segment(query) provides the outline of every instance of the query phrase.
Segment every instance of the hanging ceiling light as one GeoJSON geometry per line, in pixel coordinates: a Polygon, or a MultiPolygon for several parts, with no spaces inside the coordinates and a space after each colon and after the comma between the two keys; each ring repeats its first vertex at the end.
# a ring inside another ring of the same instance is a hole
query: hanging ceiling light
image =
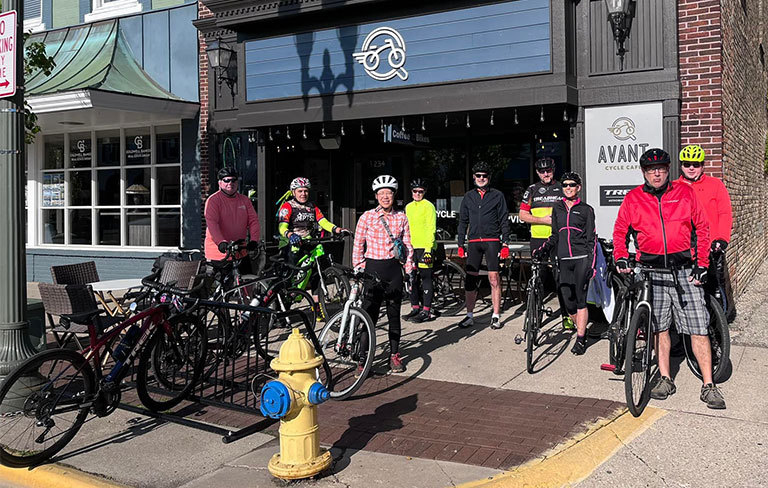
{"type": "Polygon", "coordinates": [[[384,122],[382,118],[381,120],[380,125],[380,130],[383,135],[385,132],[384,122]]]}
{"type": "Polygon", "coordinates": [[[517,109],[515,109],[514,112],[514,124],[517,125],[519,124],[517,109]]]}
{"type": "Polygon", "coordinates": [[[445,127],[447,128],[449,124],[448,116],[446,113],[445,118],[445,127]]]}
{"type": "Polygon", "coordinates": [[[569,120],[567,109],[568,108],[564,108],[563,111],[563,120],[564,122],[568,122],[569,120]]]}
{"type": "Polygon", "coordinates": [[[545,122],[545,119],[543,106],[541,106],[540,117],[540,122],[545,122]]]}
{"type": "Polygon", "coordinates": [[[340,129],[340,134],[341,136],[345,136],[345,134],[344,125],[342,121],[340,129]]]}
{"type": "Polygon", "coordinates": [[[302,137],[303,139],[307,139],[306,125],[304,125],[303,128],[302,137]]]}
{"type": "Polygon", "coordinates": [[[426,130],[425,123],[425,118],[426,117],[422,116],[421,126],[421,130],[424,131],[426,130]]]}
{"type": "Polygon", "coordinates": [[[287,140],[291,140],[290,127],[288,126],[286,126],[286,138],[287,140]]]}
{"type": "Polygon", "coordinates": [[[471,127],[469,114],[466,114],[466,128],[469,129],[471,127]]]}
{"type": "Polygon", "coordinates": [[[404,117],[401,117],[401,131],[405,131],[405,121],[404,117]]]}
{"type": "Polygon", "coordinates": [[[324,122],[321,126],[321,137],[325,138],[326,136],[324,125],[324,122]]]}
{"type": "Polygon", "coordinates": [[[492,109],[490,120],[490,126],[494,126],[494,112],[492,109]]]}
{"type": "Polygon", "coordinates": [[[361,120],[360,125],[360,135],[363,136],[365,135],[363,120],[362,122],[361,120]]]}
{"type": "Polygon", "coordinates": [[[268,130],[268,139],[269,141],[273,141],[274,140],[273,137],[271,127],[268,130]]]}

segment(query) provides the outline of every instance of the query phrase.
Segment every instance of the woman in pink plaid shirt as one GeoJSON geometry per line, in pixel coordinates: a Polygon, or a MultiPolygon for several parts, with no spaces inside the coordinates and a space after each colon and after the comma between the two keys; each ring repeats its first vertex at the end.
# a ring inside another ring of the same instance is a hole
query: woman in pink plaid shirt
{"type": "MultiPolygon", "coordinates": [[[[363,269],[369,273],[374,273],[388,286],[371,289],[366,299],[365,309],[376,325],[382,301],[386,300],[386,310],[389,327],[390,360],[389,365],[391,372],[397,373],[405,371],[399,351],[401,331],[400,312],[402,300],[402,264],[398,257],[398,246],[402,249],[406,274],[411,274],[413,251],[411,243],[408,221],[404,211],[394,208],[395,197],[398,187],[397,179],[389,175],[383,175],[374,179],[372,187],[379,205],[361,216],[356,226],[352,258],[355,269],[363,269]],[[400,241],[402,245],[396,246],[395,241],[400,241]]],[[[362,350],[366,349],[367,336],[361,339],[362,350]]]]}

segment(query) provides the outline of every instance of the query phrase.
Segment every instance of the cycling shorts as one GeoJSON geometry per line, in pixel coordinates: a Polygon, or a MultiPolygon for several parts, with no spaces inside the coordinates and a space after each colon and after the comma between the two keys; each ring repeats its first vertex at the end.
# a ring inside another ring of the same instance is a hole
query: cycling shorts
{"type": "Polygon", "coordinates": [[[591,261],[589,257],[585,257],[572,259],[562,259],[559,263],[559,287],[567,313],[571,315],[575,314],[579,309],[583,309],[587,307],[587,292],[589,283],[592,277],[593,270],[591,266],[591,261]]]}
{"type": "Polygon", "coordinates": [[[500,268],[499,265],[499,253],[501,248],[501,244],[499,240],[491,241],[470,241],[468,244],[468,254],[466,264],[466,272],[478,272],[482,261],[482,257],[485,257],[488,272],[498,272],[500,268]]]}

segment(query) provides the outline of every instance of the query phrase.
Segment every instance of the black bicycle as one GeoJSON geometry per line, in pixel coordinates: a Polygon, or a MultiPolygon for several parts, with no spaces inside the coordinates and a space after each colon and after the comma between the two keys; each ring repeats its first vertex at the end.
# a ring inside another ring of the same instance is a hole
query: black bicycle
{"type": "MultiPolygon", "coordinates": [[[[539,340],[539,332],[542,325],[544,315],[550,316],[552,311],[544,307],[543,301],[544,295],[543,284],[541,278],[541,267],[546,265],[538,260],[532,258],[531,267],[531,276],[528,281],[527,288],[528,294],[527,298],[523,332],[524,332],[526,345],[526,367],[529,374],[533,374],[533,356],[534,348],[540,345],[539,340]]],[[[514,340],[518,344],[523,341],[518,335],[514,340]]]]}

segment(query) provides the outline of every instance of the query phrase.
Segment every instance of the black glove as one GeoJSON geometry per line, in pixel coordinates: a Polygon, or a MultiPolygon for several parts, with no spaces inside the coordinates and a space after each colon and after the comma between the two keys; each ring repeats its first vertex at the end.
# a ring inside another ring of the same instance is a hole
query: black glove
{"type": "Polygon", "coordinates": [[[257,241],[249,241],[247,245],[247,250],[249,251],[253,251],[257,250],[259,246],[259,242],[257,241]]]}
{"type": "Polygon", "coordinates": [[[532,251],[532,257],[537,260],[545,260],[550,252],[551,248],[547,241],[538,248],[532,251]]]}
{"type": "Polygon", "coordinates": [[[301,243],[301,236],[295,233],[292,233],[289,237],[289,241],[292,246],[299,246],[301,243]]]}
{"type": "Polygon", "coordinates": [[[702,284],[702,285],[706,283],[708,270],[707,268],[698,266],[694,266],[690,276],[692,280],[697,281],[702,284]]]}
{"type": "Polygon", "coordinates": [[[227,241],[223,241],[218,244],[218,248],[219,252],[223,253],[227,253],[228,248],[229,244],[227,241]]]}
{"type": "Polygon", "coordinates": [[[729,244],[725,241],[721,239],[717,239],[711,242],[711,252],[714,253],[723,253],[725,252],[728,245],[729,244]]]}
{"type": "Polygon", "coordinates": [[[630,269],[629,260],[625,258],[621,258],[616,261],[615,265],[618,271],[619,270],[628,270],[630,269]]]}

